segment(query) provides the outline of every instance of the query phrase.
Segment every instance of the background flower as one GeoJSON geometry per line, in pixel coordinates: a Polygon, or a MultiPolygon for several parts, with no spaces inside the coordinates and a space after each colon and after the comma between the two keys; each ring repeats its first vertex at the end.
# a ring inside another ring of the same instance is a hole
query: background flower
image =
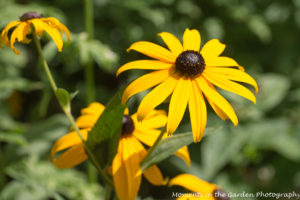
{"type": "Polygon", "coordinates": [[[70,33],[67,27],[60,22],[60,21],[53,17],[44,18],[42,14],[35,12],[27,12],[21,16],[19,21],[15,21],[11,22],[5,27],[1,33],[1,43],[3,43],[7,46],[10,46],[17,55],[21,53],[13,46],[16,41],[24,43],[29,43],[31,40],[26,36],[34,32],[34,33],[40,36],[43,36],[44,31],[48,33],[55,43],[57,45],[58,51],[62,51],[63,44],[62,37],[63,33],[65,33],[70,41],[70,33]],[[10,39],[8,38],[8,34],[10,30],[15,27],[11,35],[10,39]]]}

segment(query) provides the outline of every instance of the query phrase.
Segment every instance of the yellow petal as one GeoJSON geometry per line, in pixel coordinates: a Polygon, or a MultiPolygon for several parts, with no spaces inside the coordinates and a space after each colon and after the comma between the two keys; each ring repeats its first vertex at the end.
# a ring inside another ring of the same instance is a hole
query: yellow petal
{"type": "Polygon", "coordinates": [[[119,74],[127,70],[134,69],[145,69],[154,70],[165,69],[169,69],[172,65],[171,63],[167,63],[156,60],[139,60],[135,61],[127,63],[119,68],[116,74],[118,77],[119,75],[119,74]]]}
{"type": "Polygon", "coordinates": [[[127,200],[128,194],[128,189],[127,184],[128,180],[126,172],[124,163],[123,162],[123,157],[122,153],[123,147],[122,148],[123,143],[122,140],[120,140],[117,154],[115,156],[112,163],[112,172],[114,184],[117,195],[120,200],[127,200]]]}
{"type": "Polygon", "coordinates": [[[202,180],[195,176],[188,174],[182,174],[170,180],[169,185],[171,186],[176,185],[181,186],[193,192],[204,194],[204,195],[207,194],[207,196],[212,195],[213,191],[218,187],[215,185],[202,180]]]}
{"type": "Polygon", "coordinates": [[[161,172],[157,166],[155,165],[154,165],[150,167],[143,172],[143,174],[148,181],[152,184],[156,186],[163,185],[164,185],[165,181],[164,182],[163,176],[161,172]]]}
{"type": "Polygon", "coordinates": [[[70,38],[70,33],[67,27],[63,24],[57,19],[53,17],[49,17],[47,18],[43,18],[42,21],[46,23],[48,23],[54,27],[52,28],[56,28],[58,29],[62,32],[65,32],[67,36],[69,42],[70,38]]]}
{"type": "Polygon", "coordinates": [[[87,159],[88,157],[85,152],[84,148],[82,144],[78,144],[78,145],[73,146],[65,152],[62,154],[56,159],[52,160],[53,163],[56,167],[61,168],[69,168],[77,165],[81,163],[87,159]]]}
{"type": "Polygon", "coordinates": [[[192,91],[190,95],[189,102],[189,110],[191,123],[193,134],[194,142],[200,142],[203,136],[205,130],[207,119],[207,114],[206,105],[201,91],[196,81],[192,81],[192,91]]]}
{"type": "Polygon", "coordinates": [[[217,57],[215,58],[204,58],[206,67],[240,67],[238,63],[233,59],[228,57],[217,57]]]}
{"type": "Polygon", "coordinates": [[[137,129],[131,134],[143,143],[147,145],[148,146],[152,146],[159,135],[161,131],[156,129],[143,128],[145,129],[141,130],[137,129]]]}
{"type": "Polygon", "coordinates": [[[1,37],[2,41],[5,45],[10,46],[9,40],[7,36],[10,29],[20,24],[21,23],[23,22],[18,21],[14,21],[12,22],[11,22],[8,24],[7,25],[3,30],[1,33],[1,37]]]}
{"type": "Polygon", "coordinates": [[[127,50],[127,51],[134,50],[146,55],[150,57],[155,58],[162,61],[169,63],[174,63],[176,59],[176,57],[168,50],[160,46],[153,43],[144,41],[139,41],[141,42],[136,42],[131,45],[127,50]]]}
{"type": "MultiPolygon", "coordinates": [[[[213,109],[219,117],[223,120],[229,119],[229,118],[226,114],[226,113],[221,110],[223,109],[221,109],[215,104],[207,97],[207,100],[213,109]]],[[[216,91],[215,88],[214,90],[216,91]]]]}
{"type": "Polygon", "coordinates": [[[21,23],[12,33],[10,41],[10,45],[14,52],[19,55],[20,53],[14,46],[14,44],[18,38],[19,43],[20,42],[21,42],[23,38],[23,31],[27,24],[28,23],[21,23]]]}
{"type": "Polygon", "coordinates": [[[228,91],[231,92],[235,93],[253,102],[254,103],[256,103],[256,99],[252,92],[243,86],[239,84],[234,82],[227,79],[222,76],[215,74],[207,72],[204,72],[203,75],[207,80],[218,87],[228,91]]]}
{"type": "MultiPolygon", "coordinates": [[[[136,124],[142,128],[142,129],[146,127],[152,129],[164,127],[167,122],[167,116],[165,111],[163,110],[153,110],[142,120],[144,121],[139,122],[135,121],[136,124]]],[[[133,120],[137,120],[136,114],[135,114],[131,116],[133,120]]]]}
{"type": "Polygon", "coordinates": [[[37,31],[37,32],[41,32],[41,30],[43,30],[47,32],[53,40],[55,43],[57,47],[59,52],[62,51],[63,44],[62,40],[62,36],[60,34],[57,29],[53,28],[48,24],[38,19],[33,19],[31,21],[37,31]]]}
{"type": "Polygon", "coordinates": [[[201,43],[201,39],[200,34],[196,29],[190,30],[187,28],[184,33],[183,38],[183,47],[184,51],[189,50],[193,50],[199,52],[201,43]]]}
{"type": "MultiPolygon", "coordinates": [[[[51,160],[57,167],[62,168],[67,168],[72,167],[82,162],[87,159],[87,155],[85,154],[84,147],[81,141],[81,140],[75,131],[74,131],[65,135],[58,140],[53,146],[51,150],[51,160]],[[55,154],[65,149],[66,151],[57,158],[55,158],[55,154]],[[71,148],[67,150],[66,150],[67,148],[71,148]]],[[[88,133],[87,130],[82,129],[84,130],[79,130],[86,141],[88,133]]]]}
{"type": "Polygon", "coordinates": [[[140,104],[137,113],[137,117],[139,121],[140,121],[148,115],[154,108],[160,104],[172,93],[178,82],[177,77],[170,76],[170,77],[163,82],[146,95],[140,104]]]}
{"type": "Polygon", "coordinates": [[[140,77],[134,81],[128,86],[127,87],[123,93],[122,98],[122,103],[125,104],[131,96],[132,96],[140,92],[150,88],[162,82],[168,78],[169,76],[169,70],[159,70],[161,71],[156,71],[152,72],[140,77]]]}
{"type": "Polygon", "coordinates": [[[191,163],[191,161],[189,153],[188,148],[189,147],[185,146],[181,148],[174,154],[184,160],[187,164],[189,167],[191,163]]]}
{"type": "Polygon", "coordinates": [[[144,148],[136,138],[132,137],[127,137],[120,139],[123,140],[123,151],[122,149],[123,157],[123,163],[125,166],[125,168],[127,176],[128,198],[125,199],[135,199],[138,193],[141,181],[141,174],[142,174],[140,166],[141,158],[140,154],[143,153],[141,149],[145,149],[144,148]]]}
{"type": "Polygon", "coordinates": [[[98,119],[99,117],[99,115],[83,115],[79,117],[78,117],[76,121],[76,125],[80,128],[92,128],[98,119]]]}
{"type": "Polygon", "coordinates": [[[252,85],[255,89],[256,92],[258,92],[258,86],[255,80],[249,75],[243,71],[235,69],[229,68],[225,68],[217,67],[219,68],[210,67],[205,70],[207,72],[216,74],[221,75],[225,77],[230,80],[247,83],[248,84],[252,85]]]}
{"type": "Polygon", "coordinates": [[[216,91],[211,88],[205,79],[201,76],[197,79],[197,80],[199,88],[202,90],[205,95],[206,96],[221,109],[222,109],[231,120],[235,126],[238,124],[238,120],[233,108],[232,107],[224,97],[222,96],[216,91]]]}
{"type": "Polygon", "coordinates": [[[87,114],[96,115],[101,115],[105,108],[105,106],[100,103],[96,102],[92,102],[94,103],[91,103],[88,107],[81,110],[81,114],[83,115],[87,114]]]}
{"type": "Polygon", "coordinates": [[[183,48],[181,42],[172,34],[167,32],[163,32],[158,34],[164,41],[166,45],[167,45],[170,50],[174,55],[176,58],[181,52],[182,54],[183,48]]]}
{"type": "Polygon", "coordinates": [[[174,91],[170,101],[168,118],[167,127],[167,131],[168,135],[170,135],[174,133],[183,117],[186,108],[190,93],[191,88],[191,84],[190,80],[182,78],[180,79],[179,79],[178,83],[174,91]]]}
{"type": "Polygon", "coordinates": [[[202,47],[202,48],[200,52],[204,59],[208,59],[209,58],[213,59],[219,56],[224,50],[226,46],[223,44],[217,39],[213,39],[209,41],[202,47]]]}

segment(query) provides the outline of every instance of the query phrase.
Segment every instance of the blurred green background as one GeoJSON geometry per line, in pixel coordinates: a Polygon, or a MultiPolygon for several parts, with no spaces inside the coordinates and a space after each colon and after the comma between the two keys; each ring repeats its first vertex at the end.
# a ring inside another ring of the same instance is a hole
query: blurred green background
{"type": "MultiPolygon", "coordinates": [[[[230,122],[223,122],[209,109],[208,126],[216,129],[215,133],[206,136],[200,143],[189,146],[192,162],[190,169],[182,160],[173,156],[159,165],[165,177],[172,177],[180,173],[192,173],[203,179],[220,185],[228,192],[300,192],[300,59],[299,55],[300,35],[300,0],[213,0],[209,1],[177,0],[94,0],[94,39],[89,41],[85,31],[84,0],[38,0],[34,1],[24,0],[0,0],[0,29],[26,12],[35,11],[43,13],[45,17],[54,16],[66,25],[72,33],[71,42],[64,45],[63,52],[58,54],[55,44],[46,37],[42,39],[43,49],[58,85],[72,92],[79,91],[72,103],[73,116],[78,116],[81,109],[87,106],[87,88],[85,82],[84,67],[93,58],[96,89],[96,100],[104,104],[110,99],[119,88],[125,85],[145,72],[138,70],[133,70],[122,74],[119,78],[115,77],[116,69],[126,62],[145,57],[135,52],[126,53],[126,49],[134,42],[142,40],[163,44],[157,33],[164,31],[170,32],[180,38],[186,28],[196,28],[201,32],[202,44],[215,37],[228,46],[223,54],[235,58],[258,82],[260,90],[257,96],[257,106],[242,98],[226,92],[222,93],[226,96],[235,108],[240,120],[238,127],[234,127],[230,122]]],[[[21,51],[21,55],[17,56],[8,48],[0,49],[0,199],[7,200],[81,199],[86,200],[102,199],[103,191],[100,185],[89,181],[83,164],[75,168],[63,170],[56,169],[49,160],[51,146],[59,137],[68,132],[69,123],[62,113],[56,100],[53,95],[37,57],[36,49],[32,43],[28,45],[16,45],[21,51]]],[[[168,199],[173,190],[165,186],[153,187],[147,181],[143,180],[140,191],[141,198],[168,199]]],[[[131,111],[135,112],[138,104],[145,93],[135,95],[130,102],[131,111]]],[[[177,133],[191,130],[187,113],[177,133]]]]}

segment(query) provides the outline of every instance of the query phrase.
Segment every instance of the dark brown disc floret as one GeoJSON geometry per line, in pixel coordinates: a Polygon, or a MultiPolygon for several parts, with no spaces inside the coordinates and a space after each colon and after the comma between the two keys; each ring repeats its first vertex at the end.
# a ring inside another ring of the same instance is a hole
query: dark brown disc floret
{"type": "Polygon", "coordinates": [[[26,21],[32,19],[39,18],[43,18],[43,15],[41,13],[33,12],[26,12],[28,13],[24,13],[20,18],[20,21],[26,21]]]}
{"type": "Polygon", "coordinates": [[[218,188],[219,189],[216,189],[213,191],[213,195],[214,199],[219,200],[230,200],[230,199],[227,193],[223,190],[218,188]]]}
{"type": "Polygon", "coordinates": [[[205,62],[202,56],[199,52],[191,50],[189,50],[182,52],[177,58],[175,64],[176,70],[180,72],[183,76],[185,76],[189,78],[194,78],[198,76],[204,71],[205,67],[205,62]]]}
{"type": "Polygon", "coordinates": [[[134,123],[130,116],[126,115],[124,115],[122,121],[122,136],[130,135],[134,130],[135,126],[134,127],[134,123]]]}

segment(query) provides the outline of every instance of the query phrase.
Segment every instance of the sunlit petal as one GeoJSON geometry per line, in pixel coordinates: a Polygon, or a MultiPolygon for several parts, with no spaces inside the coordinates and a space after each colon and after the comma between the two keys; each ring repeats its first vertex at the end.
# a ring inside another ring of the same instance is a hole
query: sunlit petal
{"type": "Polygon", "coordinates": [[[203,73],[203,75],[207,80],[218,87],[223,89],[237,94],[245,98],[246,98],[254,103],[256,103],[256,99],[252,92],[243,86],[239,84],[234,82],[227,79],[222,76],[215,74],[207,72],[203,73]]]}
{"type": "Polygon", "coordinates": [[[192,128],[194,140],[194,142],[200,142],[203,136],[205,130],[207,119],[207,113],[206,106],[201,90],[198,86],[197,82],[196,81],[192,81],[192,92],[190,93],[189,102],[189,109],[190,117],[192,128]]]}
{"type": "Polygon", "coordinates": [[[191,89],[191,84],[190,80],[187,80],[182,78],[180,79],[179,79],[178,83],[174,91],[170,101],[168,118],[167,129],[167,133],[170,135],[174,133],[183,117],[186,108],[190,93],[191,89]]]}
{"type": "Polygon", "coordinates": [[[230,80],[246,83],[252,85],[255,89],[257,93],[258,91],[258,86],[255,80],[249,75],[243,71],[231,68],[220,68],[222,67],[215,68],[212,67],[208,68],[204,71],[211,73],[221,75],[225,77],[230,80]]]}
{"type": "Polygon", "coordinates": [[[155,58],[162,61],[169,63],[174,63],[176,59],[176,57],[168,50],[160,46],[153,43],[144,41],[139,41],[141,42],[136,42],[131,45],[127,50],[127,51],[134,50],[144,54],[150,57],[155,58]]]}
{"type": "Polygon", "coordinates": [[[198,78],[197,79],[198,85],[199,87],[207,97],[208,98],[213,102],[221,109],[222,109],[231,120],[235,126],[238,124],[238,119],[233,108],[232,107],[224,97],[222,96],[216,91],[211,88],[205,79],[201,76],[198,78]]]}
{"type": "Polygon", "coordinates": [[[155,71],[140,77],[134,81],[128,86],[127,87],[123,93],[122,98],[122,103],[125,104],[131,96],[132,96],[140,92],[150,88],[164,81],[168,78],[169,74],[169,70],[162,70],[158,71],[155,71]]]}
{"type": "Polygon", "coordinates": [[[194,29],[190,30],[187,28],[184,33],[183,38],[183,47],[184,51],[189,50],[193,50],[199,52],[201,43],[201,39],[200,34],[198,31],[199,30],[194,29]]]}
{"type": "Polygon", "coordinates": [[[207,58],[213,59],[219,56],[224,50],[226,46],[223,44],[217,39],[213,39],[211,40],[210,40],[206,43],[205,44],[202,48],[200,52],[204,59],[209,59],[207,58]]]}
{"type": "Polygon", "coordinates": [[[178,81],[176,77],[171,76],[159,85],[146,95],[140,104],[140,105],[137,112],[137,117],[139,121],[140,121],[147,116],[148,113],[165,100],[173,91],[176,86],[178,81]]]}
{"type": "Polygon", "coordinates": [[[119,68],[116,74],[117,76],[123,72],[127,70],[134,69],[145,69],[152,70],[167,69],[171,68],[173,64],[155,60],[137,60],[139,61],[134,61],[127,63],[119,68]]]}
{"type": "Polygon", "coordinates": [[[175,56],[177,57],[183,50],[183,48],[181,42],[172,34],[167,32],[163,32],[158,34],[164,41],[170,50],[174,55],[175,56]]]}

